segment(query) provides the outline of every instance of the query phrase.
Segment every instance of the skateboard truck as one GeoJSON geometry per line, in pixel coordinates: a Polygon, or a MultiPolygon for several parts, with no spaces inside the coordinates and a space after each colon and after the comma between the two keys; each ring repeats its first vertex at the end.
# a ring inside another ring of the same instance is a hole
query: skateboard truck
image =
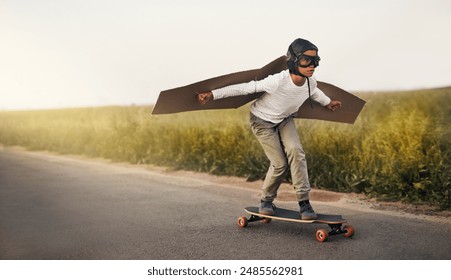
{"type": "Polygon", "coordinates": [[[271,218],[264,217],[253,215],[252,214],[248,220],[247,218],[247,222],[251,222],[262,221],[265,223],[267,223],[271,222],[271,218]]]}
{"type": "Polygon", "coordinates": [[[327,240],[328,236],[343,234],[344,237],[351,237],[354,233],[354,228],[350,225],[346,225],[342,227],[342,224],[328,224],[331,229],[331,231],[327,233],[328,232],[323,229],[321,229],[317,231],[316,236],[317,240],[321,242],[323,242],[327,240]]]}

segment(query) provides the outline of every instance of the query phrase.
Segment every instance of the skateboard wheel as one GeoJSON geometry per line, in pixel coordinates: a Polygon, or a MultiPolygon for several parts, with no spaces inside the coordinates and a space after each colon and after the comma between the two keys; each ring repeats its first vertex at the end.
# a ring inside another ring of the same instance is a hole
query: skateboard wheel
{"type": "Polygon", "coordinates": [[[346,232],[342,235],[345,237],[349,237],[353,236],[355,232],[354,228],[350,225],[346,225],[342,228],[344,229],[342,230],[346,232]]]}
{"type": "Polygon", "coordinates": [[[248,223],[248,221],[246,217],[239,217],[238,220],[238,225],[240,228],[244,228],[247,227],[248,223]]]}
{"type": "Polygon", "coordinates": [[[265,218],[261,221],[264,223],[269,223],[273,220],[270,218],[265,218]]]}
{"type": "Polygon", "coordinates": [[[323,242],[327,240],[328,236],[328,232],[327,231],[323,229],[319,229],[316,233],[316,238],[319,242],[323,242]]]}

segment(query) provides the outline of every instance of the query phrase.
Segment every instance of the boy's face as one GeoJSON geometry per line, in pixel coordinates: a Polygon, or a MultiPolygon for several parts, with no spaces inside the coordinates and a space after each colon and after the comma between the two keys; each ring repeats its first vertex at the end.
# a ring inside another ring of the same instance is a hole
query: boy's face
{"type": "MultiPolygon", "coordinates": [[[[299,60],[298,71],[302,74],[308,77],[311,77],[313,74],[315,70],[315,66],[314,65],[310,65],[306,67],[301,67],[302,65],[306,65],[310,64],[310,60],[309,62],[308,58],[304,58],[301,56],[299,60]]],[[[308,50],[304,52],[303,55],[305,55],[308,57],[316,57],[317,55],[317,51],[315,50],[308,50]]]]}

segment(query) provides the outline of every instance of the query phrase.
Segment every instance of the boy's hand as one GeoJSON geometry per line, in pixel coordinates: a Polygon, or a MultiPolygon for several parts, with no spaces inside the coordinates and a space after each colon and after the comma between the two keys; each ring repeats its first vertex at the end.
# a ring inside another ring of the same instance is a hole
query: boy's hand
{"type": "Polygon", "coordinates": [[[213,95],[211,91],[209,92],[199,93],[197,94],[197,98],[200,104],[203,105],[207,103],[209,101],[213,99],[213,95]]]}
{"type": "Polygon", "coordinates": [[[341,108],[342,103],[340,103],[342,102],[337,100],[333,100],[326,106],[329,110],[334,111],[339,108],[341,108]]]}

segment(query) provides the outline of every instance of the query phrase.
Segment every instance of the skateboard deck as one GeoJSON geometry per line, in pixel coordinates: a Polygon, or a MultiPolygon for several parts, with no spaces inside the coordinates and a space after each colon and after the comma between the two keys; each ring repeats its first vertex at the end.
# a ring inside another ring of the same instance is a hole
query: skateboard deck
{"type": "Polygon", "coordinates": [[[306,223],[314,223],[337,224],[342,224],[348,222],[343,219],[341,215],[317,214],[318,218],[311,220],[300,220],[300,212],[281,208],[277,208],[274,216],[259,214],[258,211],[259,211],[258,207],[248,207],[244,210],[249,214],[259,216],[276,220],[280,220],[293,222],[306,223]]]}
{"type": "Polygon", "coordinates": [[[249,222],[263,221],[264,223],[268,223],[273,220],[277,220],[289,222],[303,223],[308,224],[316,223],[327,224],[331,229],[330,233],[323,229],[319,229],[316,233],[316,239],[321,242],[323,242],[327,240],[329,236],[341,234],[346,237],[351,237],[354,233],[354,228],[350,225],[341,226],[347,222],[341,215],[317,214],[317,218],[312,220],[302,220],[300,217],[300,212],[287,209],[279,208],[275,208],[275,215],[266,215],[258,213],[259,210],[258,207],[245,207],[245,212],[251,215],[250,218],[242,217],[238,218],[238,224],[240,228],[248,227],[247,226],[249,222]]]}

